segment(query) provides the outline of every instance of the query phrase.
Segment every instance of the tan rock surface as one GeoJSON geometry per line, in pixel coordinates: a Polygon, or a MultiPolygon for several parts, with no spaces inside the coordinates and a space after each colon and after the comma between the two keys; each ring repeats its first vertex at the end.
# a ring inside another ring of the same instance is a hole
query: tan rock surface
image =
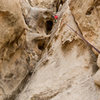
{"type": "MultiPolygon", "coordinates": [[[[31,27],[28,28],[29,24],[25,24],[26,21],[30,16],[31,20],[28,21],[30,22],[35,22],[33,18],[32,20],[32,14],[30,14],[35,12],[37,13],[37,16],[40,12],[44,13],[48,10],[46,9],[40,9],[36,8],[35,10],[33,8],[32,11],[27,18],[26,16],[24,14],[28,15],[26,14],[28,13],[24,12],[23,7],[22,5],[20,7],[20,3],[18,0],[14,0],[13,3],[11,0],[5,1],[1,0],[0,7],[0,29],[0,90],[1,95],[0,96],[0,100],[3,99],[8,99],[10,100],[15,98],[16,94],[17,94],[22,90],[28,79],[28,78],[32,72],[36,63],[40,58],[43,50],[45,46],[44,43],[46,44],[46,41],[48,41],[49,35],[46,35],[46,29],[42,28],[38,25],[38,29],[36,30],[31,27]],[[22,13],[24,16],[23,18],[22,13]],[[42,47],[43,44],[43,49],[42,47]]],[[[24,5],[24,9],[28,11],[31,8],[27,1],[22,4],[24,5]],[[28,4],[25,4],[26,3],[28,4]]],[[[42,14],[37,20],[35,25],[40,24],[38,22],[42,16],[42,14]]],[[[39,22],[46,20],[44,19],[39,22]]],[[[32,23],[30,24],[31,26],[32,24],[32,23]]],[[[49,19],[51,18],[50,16],[49,19]]],[[[47,19],[47,16],[46,17],[47,19]]],[[[44,25],[45,27],[45,24],[44,25]]]]}
{"type": "Polygon", "coordinates": [[[100,71],[99,69],[93,77],[96,84],[100,86],[100,71]]]}
{"type": "Polygon", "coordinates": [[[28,0],[31,6],[36,6],[44,8],[50,8],[54,0],[28,0]]]}
{"type": "Polygon", "coordinates": [[[11,95],[13,91],[15,91],[17,87],[24,78],[27,71],[27,65],[28,64],[24,65],[26,63],[24,58],[24,60],[21,59],[24,57],[24,52],[22,52],[22,49],[24,49],[25,41],[25,36],[24,32],[26,27],[26,25],[24,21],[24,19],[21,12],[21,8],[18,0],[13,0],[13,2],[10,1],[12,0],[0,0],[0,91],[2,91],[2,95],[0,95],[0,96],[0,100],[2,100],[1,98],[3,98],[7,97],[11,95]]]}
{"type": "Polygon", "coordinates": [[[92,76],[95,70],[92,66],[96,66],[95,60],[95,56],[91,50],[67,25],[67,24],[79,32],[78,28],[69,9],[68,4],[66,3],[62,10],[58,13],[61,18],[58,21],[53,28],[51,34],[54,34],[53,36],[51,35],[51,41],[47,48],[47,52],[46,50],[45,53],[37,64],[35,71],[37,71],[32,76],[29,83],[27,84],[25,88],[22,92],[16,99],[17,100],[68,100],[99,100],[98,97],[98,91],[96,90],[96,86],[94,83],[92,76]]]}
{"type": "Polygon", "coordinates": [[[0,0],[0,100],[68,100],[100,100],[100,88],[96,85],[100,85],[100,68],[98,71],[99,63],[99,56],[97,57],[97,52],[95,56],[94,50],[86,44],[82,40],[73,30],[73,29],[78,32],[78,35],[82,33],[86,40],[93,44],[96,48],[100,49],[99,40],[100,42],[100,21],[99,23],[100,15],[99,17],[100,11],[100,4],[99,0],[94,1],[92,0],[86,1],[88,0],[67,0],[62,6],[60,5],[57,14],[58,18],[56,22],[53,17],[55,12],[51,11],[58,5],[53,6],[55,0],[12,0],[0,0]]]}
{"type": "Polygon", "coordinates": [[[97,60],[97,64],[100,69],[100,53],[97,60]]]}
{"type": "MultiPolygon", "coordinates": [[[[88,0],[90,1],[84,0],[79,1],[81,0],[71,0],[70,6],[71,10],[76,22],[78,25],[82,33],[86,40],[87,40],[95,47],[100,51],[100,33],[99,35],[100,31],[100,15],[99,17],[100,13],[100,0],[88,0]]],[[[94,74],[94,79],[96,84],[100,85],[99,83],[99,79],[100,75],[99,74],[99,70],[96,74],[95,76],[94,74]]],[[[98,56],[97,62],[98,68],[100,65],[100,57],[98,56]]],[[[94,49],[92,49],[93,51],[96,55],[99,55],[98,51],[97,53],[94,49]]]]}
{"type": "Polygon", "coordinates": [[[100,15],[99,17],[100,13],[100,0],[87,0],[89,1],[85,0],[80,0],[82,1],[78,0],[71,0],[70,7],[71,10],[73,15],[75,18],[75,20],[79,27],[82,33],[85,38],[86,39],[97,48],[100,50],[100,33],[99,35],[100,31],[100,15]]]}

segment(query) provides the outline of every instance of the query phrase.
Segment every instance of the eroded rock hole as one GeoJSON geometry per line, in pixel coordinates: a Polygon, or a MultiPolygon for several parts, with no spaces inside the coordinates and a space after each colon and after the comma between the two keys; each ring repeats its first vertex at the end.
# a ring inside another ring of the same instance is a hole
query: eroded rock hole
{"type": "Polygon", "coordinates": [[[38,50],[39,48],[42,52],[45,48],[45,43],[44,42],[40,42],[38,45],[38,50]]]}
{"type": "Polygon", "coordinates": [[[47,22],[46,20],[46,33],[49,34],[53,26],[53,21],[52,20],[48,20],[47,22]]]}
{"type": "Polygon", "coordinates": [[[87,10],[86,15],[91,15],[92,11],[93,11],[94,7],[91,7],[87,10]]]}

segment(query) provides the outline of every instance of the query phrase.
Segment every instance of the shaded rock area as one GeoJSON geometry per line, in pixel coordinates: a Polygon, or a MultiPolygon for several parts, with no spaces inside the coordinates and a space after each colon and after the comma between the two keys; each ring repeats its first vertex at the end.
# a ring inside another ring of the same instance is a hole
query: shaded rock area
{"type": "Polygon", "coordinates": [[[100,54],[94,49],[82,40],[81,35],[90,43],[100,51],[100,44],[99,46],[100,36],[100,4],[99,0],[51,0],[0,0],[0,100],[68,100],[100,100],[100,68],[99,70],[100,64],[100,54]],[[54,19],[54,15],[58,15],[58,20],[54,19]]]}

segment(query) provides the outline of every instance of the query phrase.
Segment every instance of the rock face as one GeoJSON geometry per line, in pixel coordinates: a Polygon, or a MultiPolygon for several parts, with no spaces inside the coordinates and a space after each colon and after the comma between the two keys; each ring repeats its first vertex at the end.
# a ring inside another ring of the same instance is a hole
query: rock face
{"type": "MultiPolygon", "coordinates": [[[[100,51],[100,43],[99,45],[100,37],[100,15],[99,17],[100,13],[100,0],[89,0],[87,3],[87,0],[81,0],[83,1],[75,0],[76,1],[71,0],[70,5],[71,10],[76,22],[78,25],[80,29],[81,30],[83,35],[86,40],[87,40],[92,44],[100,51]]],[[[97,85],[100,85],[100,81],[99,76],[100,76],[99,71],[100,73],[99,69],[96,74],[94,76],[94,80],[97,85]]],[[[98,54],[93,48],[93,50],[96,56],[97,54],[98,58],[97,61],[97,66],[100,67],[100,54],[98,54]]]]}
{"type": "Polygon", "coordinates": [[[100,33],[99,35],[100,29],[100,4],[99,0],[88,0],[90,1],[84,0],[66,0],[66,2],[62,0],[56,1],[58,0],[0,0],[0,100],[68,100],[100,100],[100,69],[99,70],[100,64],[100,54],[85,43],[78,35],[81,35],[94,46],[100,51],[100,47],[99,43],[100,39],[100,33]],[[58,17],[57,21],[54,18],[55,12],[58,17]],[[78,34],[74,33],[77,31],[78,34]]]}
{"type": "Polygon", "coordinates": [[[74,0],[72,0],[70,4],[70,6],[72,13],[75,18],[76,23],[77,23],[80,28],[80,29],[82,32],[84,37],[96,47],[100,50],[99,40],[100,38],[100,33],[99,35],[100,29],[100,15],[99,17],[100,13],[100,1],[98,0],[89,0],[87,3],[87,0],[78,1],[80,0],[72,1],[74,0]]]}
{"type": "Polygon", "coordinates": [[[36,6],[44,8],[50,8],[51,7],[53,2],[55,1],[53,0],[28,0],[31,6],[36,6]]]}
{"type": "Polygon", "coordinates": [[[27,28],[23,17],[21,12],[21,8],[19,3],[18,0],[13,0],[13,2],[10,1],[12,0],[0,0],[0,100],[1,100],[11,95],[13,91],[15,91],[18,86],[23,79],[24,79],[27,72],[27,64],[25,60],[24,54],[25,40],[25,29],[27,28]]]}
{"type": "MultiPolygon", "coordinates": [[[[75,20],[74,19],[75,16],[73,16],[70,10],[68,5],[69,5],[67,1],[60,12],[58,12],[59,18],[58,22],[55,24],[52,30],[51,34],[51,38],[46,50],[40,61],[38,62],[36,74],[33,74],[31,78],[29,83],[26,86],[22,92],[17,98],[16,100],[61,100],[63,97],[63,100],[70,99],[68,100],[73,100],[77,99],[82,100],[99,100],[98,93],[99,93],[96,89],[96,85],[95,85],[92,77],[93,75],[96,71],[96,62],[95,64],[96,57],[92,50],[88,48],[88,46],[80,39],[79,38],[67,25],[67,24],[71,26],[72,28],[80,33],[79,28],[77,25],[75,20]]],[[[72,7],[72,3],[71,6],[69,7],[72,7]]]]}

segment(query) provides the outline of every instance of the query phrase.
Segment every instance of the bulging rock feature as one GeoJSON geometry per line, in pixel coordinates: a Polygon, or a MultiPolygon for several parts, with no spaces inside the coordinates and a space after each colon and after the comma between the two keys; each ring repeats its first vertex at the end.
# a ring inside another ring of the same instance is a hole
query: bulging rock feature
{"type": "Polygon", "coordinates": [[[100,86],[100,71],[99,69],[93,77],[95,84],[98,84],[96,85],[100,86]]]}
{"type": "Polygon", "coordinates": [[[97,60],[97,64],[100,69],[100,53],[97,60]]]}
{"type": "Polygon", "coordinates": [[[3,99],[7,98],[12,95],[14,91],[16,91],[18,87],[21,82],[25,77],[27,72],[28,72],[27,65],[26,61],[25,61],[27,57],[25,57],[25,50],[24,52],[25,46],[25,29],[27,29],[27,27],[24,20],[23,15],[22,17],[21,7],[18,0],[13,0],[13,2],[10,0],[5,0],[7,1],[1,0],[0,1],[0,92],[1,90],[0,96],[0,100],[5,100],[3,99]]]}

